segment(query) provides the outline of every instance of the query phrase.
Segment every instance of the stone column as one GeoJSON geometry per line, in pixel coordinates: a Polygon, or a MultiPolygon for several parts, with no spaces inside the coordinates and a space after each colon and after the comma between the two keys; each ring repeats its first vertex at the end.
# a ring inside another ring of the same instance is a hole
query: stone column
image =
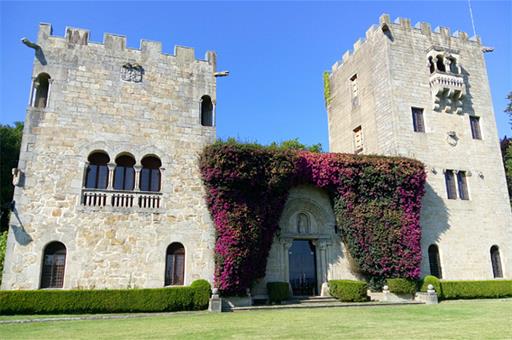
{"type": "Polygon", "coordinates": [[[140,172],[142,168],[142,166],[140,165],[135,165],[134,167],[135,171],[134,182],[134,191],[140,191],[140,172]]]}
{"type": "Polygon", "coordinates": [[[109,173],[108,174],[108,179],[107,190],[113,190],[113,189],[114,172],[116,165],[115,163],[109,163],[107,164],[109,173]]]}
{"type": "Polygon", "coordinates": [[[289,282],[289,250],[292,244],[293,240],[288,238],[284,238],[280,240],[282,247],[281,251],[282,253],[281,265],[282,265],[283,282],[289,282]]]}

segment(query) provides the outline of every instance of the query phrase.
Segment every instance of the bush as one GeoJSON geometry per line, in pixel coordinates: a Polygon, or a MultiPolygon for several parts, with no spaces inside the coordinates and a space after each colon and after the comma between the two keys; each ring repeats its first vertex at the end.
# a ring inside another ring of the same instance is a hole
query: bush
{"type": "Polygon", "coordinates": [[[416,281],[404,278],[395,278],[391,279],[387,279],[387,284],[390,292],[396,294],[409,294],[414,295],[416,291],[416,287],[417,285],[416,281]]]}
{"type": "Polygon", "coordinates": [[[485,298],[495,298],[512,297],[512,280],[488,280],[484,281],[440,281],[441,285],[442,293],[444,299],[462,299],[485,298]]]}
{"type": "Polygon", "coordinates": [[[269,298],[269,302],[272,303],[279,303],[286,300],[290,297],[290,292],[289,283],[287,282],[268,282],[267,285],[267,290],[269,298]]]}
{"type": "Polygon", "coordinates": [[[430,284],[432,284],[439,298],[443,297],[442,296],[442,293],[440,280],[436,277],[432,275],[425,275],[427,276],[423,277],[419,284],[421,293],[422,292],[427,292],[428,286],[430,284]]]}
{"type": "Polygon", "coordinates": [[[367,293],[368,286],[366,282],[351,280],[331,280],[328,282],[330,295],[344,302],[364,302],[369,300],[367,293]]]}
{"type": "Polygon", "coordinates": [[[100,313],[143,312],[163,312],[206,309],[208,305],[209,289],[203,282],[195,283],[188,287],[180,287],[149,289],[92,290],[43,290],[21,291],[0,291],[0,314],[49,314],[72,313],[100,313]]]}

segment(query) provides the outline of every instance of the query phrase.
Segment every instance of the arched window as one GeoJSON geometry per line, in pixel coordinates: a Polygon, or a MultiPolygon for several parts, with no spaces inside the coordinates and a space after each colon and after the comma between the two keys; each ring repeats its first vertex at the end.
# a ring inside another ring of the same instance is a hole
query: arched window
{"type": "Polygon", "coordinates": [[[431,55],[428,59],[429,70],[431,74],[435,72],[435,66],[433,61],[433,57],[431,55]]]}
{"type": "Polygon", "coordinates": [[[208,95],[204,95],[201,99],[201,122],[202,126],[213,126],[213,105],[211,99],[208,95]]]}
{"type": "Polygon", "coordinates": [[[431,275],[435,276],[440,279],[442,278],[442,272],[439,253],[437,245],[430,245],[428,249],[429,262],[430,266],[430,271],[431,275]]]}
{"type": "Polygon", "coordinates": [[[436,58],[436,62],[437,70],[442,72],[446,72],[446,69],[444,64],[444,60],[443,56],[439,55],[436,58]]]}
{"type": "Polygon", "coordinates": [[[161,185],[161,172],[160,174],[161,161],[157,157],[153,156],[146,156],[141,160],[142,168],[140,174],[140,191],[149,191],[156,192],[160,191],[161,185]]]}
{"type": "Polygon", "coordinates": [[[116,158],[116,165],[114,173],[114,182],[113,186],[115,190],[134,190],[134,185],[135,171],[134,169],[135,161],[133,157],[129,155],[121,155],[116,158]]]}
{"type": "Polygon", "coordinates": [[[494,278],[502,278],[503,276],[501,264],[500,254],[499,251],[499,247],[495,245],[493,245],[490,250],[491,259],[493,272],[494,278]]]}
{"type": "Polygon", "coordinates": [[[45,247],[43,257],[43,265],[41,277],[41,288],[62,288],[64,280],[66,257],[66,247],[60,242],[55,241],[50,243],[45,247]]]}
{"type": "Polygon", "coordinates": [[[50,81],[50,76],[46,73],[42,73],[37,76],[33,83],[32,96],[31,103],[33,107],[40,108],[44,108],[47,106],[47,102],[49,91],[50,81]]]}
{"type": "Polygon", "coordinates": [[[108,184],[108,177],[109,173],[107,164],[109,163],[110,159],[108,155],[103,152],[94,152],[88,158],[89,163],[86,170],[85,183],[85,187],[89,189],[106,189],[108,184]]]}
{"type": "Polygon", "coordinates": [[[458,74],[458,70],[457,61],[454,57],[450,57],[448,58],[450,65],[449,63],[450,72],[454,74],[458,74]]]}
{"type": "Polygon", "coordinates": [[[185,254],[185,249],[181,243],[173,243],[168,246],[166,253],[165,285],[184,285],[185,254]]]}

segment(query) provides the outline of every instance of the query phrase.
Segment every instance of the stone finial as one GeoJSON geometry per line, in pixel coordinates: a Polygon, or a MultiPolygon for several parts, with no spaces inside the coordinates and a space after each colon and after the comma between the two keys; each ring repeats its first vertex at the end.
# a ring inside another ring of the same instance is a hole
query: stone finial
{"type": "Polygon", "coordinates": [[[430,283],[427,287],[427,292],[430,293],[434,293],[435,291],[434,286],[431,284],[430,283]]]}
{"type": "Polygon", "coordinates": [[[217,57],[215,52],[213,51],[207,51],[206,54],[205,58],[208,62],[213,67],[213,71],[215,74],[216,70],[217,62],[217,57]]]}
{"type": "Polygon", "coordinates": [[[77,28],[70,27],[66,27],[65,39],[66,39],[68,43],[78,45],[87,45],[89,40],[89,30],[77,28]]]}
{"type": "Polygon", "coordinates": [[[389,293],[389,287],[386,285],[384,285],[383,288],[383,293],[389,293]]]}
{"type": "Polygon", "coordinates": [[[386,13],[382,14],[379,18],[379,22],[381,25],[386,24],[388,25],[391,24],[390,18],[389,14],[384,14],[386,13]]]}
{"type": "Polygon", "coordinates": [[[194,61],[195,59],[195,53],[193,48],[181,46],[175,46],[174,53],[179,63],[190,63],[194,61]]]}
{"type": "Polygon", "coordinates": [[[37,40],[40,44],[43,40],[49,39],[47,38],[53,34],[53,32],[52,25],[48,23],[40,23],[39,26],[38,36],[37,40]]]}
{"type": "Polygon", "coordinates": [[[350,51],[347,50],[343,55],[342,58],[343,63],[347,62],[351,54],[350,51]]]}
{"type": "Polygon", "coordinates": [[[126,45],[126,36],[110,34],[111,33],[104,33],[103,43],[106,49],[117,50],[121,51],[125,49],[126,45]]]}
{"type": "Polygon", "coordinates": [[[161,42],[152,41],[146,40],[141,40],[140,48],[143,54],[156,57],[157,56],[159,56],[162,52],[162,46],[161,42]]]}
{"type": "Polygon", "coordinates": [[[363,42],[360,38],[353,44],[353,51],[354,53],[359,49],[363,42]]]}
{"type": "Polygon", "coordinates": [[[468,39],[468,34],[466,32],[460,31],[455,31],[453,34],[453,36],[458,38],[462,41],[467,41],[468,39]]]}

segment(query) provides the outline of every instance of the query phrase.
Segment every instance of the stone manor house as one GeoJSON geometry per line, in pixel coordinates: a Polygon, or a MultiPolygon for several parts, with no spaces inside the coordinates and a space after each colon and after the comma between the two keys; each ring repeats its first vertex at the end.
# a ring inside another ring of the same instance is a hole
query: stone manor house
{"type": "MultiPolygon", "coordinates": [[[[159,42],[142,41],[139,49],[126,48],[126,37],[105,33],[103,43],[90,42],[88,30],[68,28],[64,37],[53,36],[50,24],[40,24],[37,43],[23,42],[35,50],[32,84],[18,168],[14,169],[15,209],[12,215],[1,289],[164,287],[170,285],[186,285],[199,278],[213,280],[215,231],[204,197],[204,192],[197,159],[204,147],[216,141],[216,54],[208,51],[204,60],[197,60],[191,48],[176,46],[173,55],[163,54],[159,42]]],[[[410,20],[401,18],[393,22],[385,15],[334,65],[330,74],[327,103],[330,151],[363,154],[379,154],[417,158],[425,164],[428,179],[421,218],[423,259],[422,274],[461,280],[512,278],[512,219],[484,57],[485,48],[478,37],[470,39],[464,31],[451,34],[449,28],[432,29],[426,22],[411,26],[410,20]]],[[[252,295],[266,295],[266,281],[288,281],[296,295],[319,295],[327,279],[354,279],[341,237],[335,232],[335,218],[328,195],[316,187],[298,186],[290,192],[268,260],[266,277],[253,288],[252,295]]]]}

